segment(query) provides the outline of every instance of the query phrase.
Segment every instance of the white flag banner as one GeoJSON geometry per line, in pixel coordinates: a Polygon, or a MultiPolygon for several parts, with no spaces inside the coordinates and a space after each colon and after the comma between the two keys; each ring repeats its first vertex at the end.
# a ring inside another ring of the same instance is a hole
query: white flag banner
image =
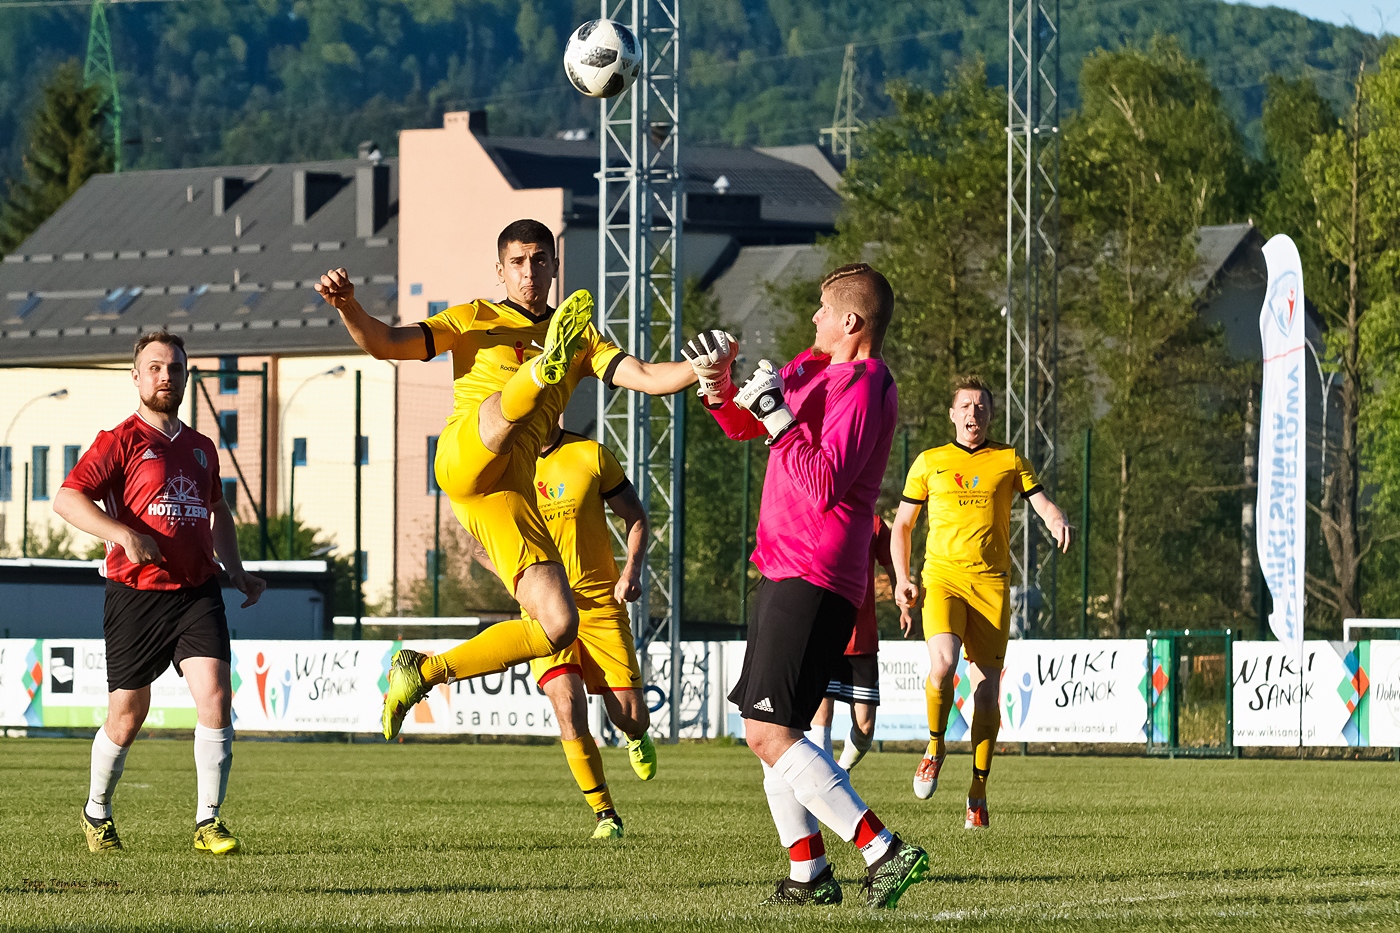
{"type": "Polygon", "coordinates": [[[1263,248],[1268,270],[1268,286],[1260,320],[1263,368],[1259,439],[1256,544],[1261,567],[1274,602],[1269,624],[1276,637],[1298,657],[1302,649],[1306,499],[1305,490],[1306,363],[1302,269],[1297,248],[1290,238],[1282,234],[1272,237],[1263,248]]]}

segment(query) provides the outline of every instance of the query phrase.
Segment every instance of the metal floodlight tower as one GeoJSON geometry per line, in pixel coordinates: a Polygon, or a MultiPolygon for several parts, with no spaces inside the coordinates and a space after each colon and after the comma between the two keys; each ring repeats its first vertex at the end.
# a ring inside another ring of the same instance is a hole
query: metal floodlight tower
{"type": "Polygon", "coordinates": [[[91,10],[87,52],[84,70],[84,83],[89,86],[95,86],[105,91],[109,100],[113,140],[114,172],[120,173],[122,165],[121,105],[116,70],[114,64],[111,36],[106,11],[108,0],[94,0],[91,10]]]}
{"type": "Polygon", "coordinates": [[[864,98],[856,88],[855,44],[846,44],[833,118],[832,125],[819,131],[819,141],[830,136],[830,151],[833,157],[843,159],[843,165],[848,165],[854,158],[854,137],[866,125],[856,116],[864,98]]]}
{"type": "MultiPolygon", "coordinates": [[[[1007,438],[1038,471],[1043,483],[1053,494],[1057,478],[1058,357],[1059,143],[1059,0],[1008,0],[1007,229],[1006,394],[1007,438]]],[[[1021,609],[1027,635],[1038,634],[1036,595],[1044,591],[1054,626],[1056,552],[1023,500],[1013,513],[1012,544],[1014,572],[1021,589],[1021,609]]]]}
{"type": "MultiPolygon", "coordinates": [[[[596,309],[597,326],[604,336],[643,362],[680,360],[682,284],[680,258],[683,204],[680,156],[680,0],[602,0],[602,16],[628,25],[641,45],[641,70],[631,90],[601,103],[599,194],[599,264],[596,309]]],[[[599,390],[599,440],[617,454],[650,518],[650,536],[643,570],[641,598],[629,608],[645,681],[650,681],[648,645],[658,641],[670,644],[670,739],[679,740],[681,695],[679,623],[682,602],[684,394],[654,399],[639,392],[599,390]]]]}

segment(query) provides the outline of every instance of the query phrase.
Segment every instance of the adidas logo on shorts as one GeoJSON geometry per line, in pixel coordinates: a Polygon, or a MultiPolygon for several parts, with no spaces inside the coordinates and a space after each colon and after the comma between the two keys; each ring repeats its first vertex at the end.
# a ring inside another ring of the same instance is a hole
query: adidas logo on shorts
{"type": "Polygon", "coordinates": [[[148,448],[143,454],[141,460],[148,460],[159,459],[158,455],[152,449],[148,448]]]}
{"type": "Polygon", "coordinates": [[[760,711],[771,713],[775,711],[769,698],[766,697],[752,705],[754,709],[760,711]]]}

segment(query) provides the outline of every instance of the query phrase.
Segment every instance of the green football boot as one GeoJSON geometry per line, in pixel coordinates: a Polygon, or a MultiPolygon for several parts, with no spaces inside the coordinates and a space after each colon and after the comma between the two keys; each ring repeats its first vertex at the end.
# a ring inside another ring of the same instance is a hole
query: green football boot
{"type": "Polygon", "coordinates": [[[594,308],[594,299],[587,290],[578,290],[568,297],[555,311],[549,322],[542,353],[532,362],[532,376],[537,385],[544,386],[556,385],[563,380],[575,355],[582,348],[584,335],[591,322],[594,308]]]}
{"type": "Polygon", "coordinates": [[[421,662],[425,659],[424,655],[410,649],[400,649],[393,656],[388,677],[389,684],[385,695],[382,716],[382,729],[385,740],[392,740],[398,735],[407,712],[428,694],[430,687],[423,680],[420,669],[421,662]]]}
{"type": "Polygon", "coordinates": [[[777,905],[805,906],[809,905],[832,906],[842,903],[843,896],[839,883],[835,880],[830,864],[817,877],[807,882],[799,882],[786,877],[777,882],[775,892],[762,902],[764,906],[777,905]]]}
{"type": "Polygon", "coordinates": [[[240,843],[220,817],[215,818],[197,826],[193,843],[196,851],[207,852],[217,855],[236,853],[240,848],[240,843]]]}
{"type": "Polygon", "coordinates": [[[656,748],[652,739],[649,734],[643,733],[641,737],[628,740],[627,749],[630,763],[637,776],[643,781],[649,781],[655,777],[657,768],[657,757],[656,748]]]}
{"type": "Polygon", "coordinates": [[[917,846],[904,842],[898,835],[894,835],[893,842],[883,856],[867,868],[867,878],[863,886],[869,906],[873,908],[894,908],[902,895],[909,887],[925,878],[928,871],[928,860],[926,852],[917,846]]]}
{"type": "Polygon", "coordinates": [[[623,825],[619,815],[614,811],[605,811],[598,814],[597,824],[591,838],[596,839],[621,839],[623,835],[623,825]]]}
{"type": "Polygon", "coordinates": [[[81,818],[82,826],[90,852],[97,853],[120,851],[123,847],[111,818],[106,819],[94,824],[84,811],[81,818]]]}

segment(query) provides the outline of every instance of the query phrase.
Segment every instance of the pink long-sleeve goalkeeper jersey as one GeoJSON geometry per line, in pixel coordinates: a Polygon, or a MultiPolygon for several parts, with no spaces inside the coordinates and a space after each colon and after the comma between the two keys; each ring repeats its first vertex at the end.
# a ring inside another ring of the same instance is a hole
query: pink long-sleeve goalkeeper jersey
{"type": "MultiPolygon", "coordinates": [[[[770,580],[800,578],[829,590],[860,607],[869,583],[870,541],[874,510],[888,459],[897,418],[897,389],[892,375],[881,359],[867,359],[837,364],[808,350],[781,369],[785,397],[797,423],[772,446],[765,477],[752,562],[770,580]]],[[[761,422],[730,400],[710,410],[729,438],[743,440],[766,435],[761,422]]]]}

